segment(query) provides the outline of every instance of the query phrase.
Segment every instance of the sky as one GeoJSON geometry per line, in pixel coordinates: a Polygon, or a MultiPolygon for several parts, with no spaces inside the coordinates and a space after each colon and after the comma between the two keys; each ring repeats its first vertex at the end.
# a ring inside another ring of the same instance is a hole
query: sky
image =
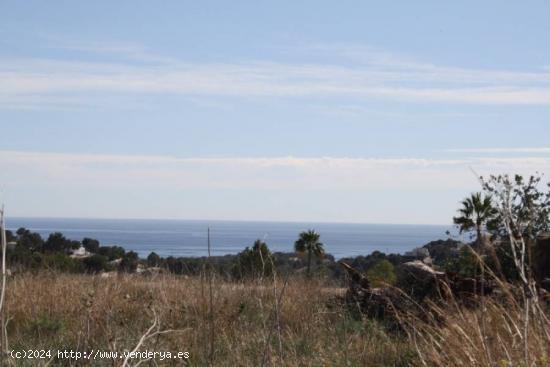
{"type": "Polygon", "coordinates": [[[508,1],[273,1],[12,1],[0,0],[0,197],[9,216],[26,217],[155,218],[442,224],[450,223],[462,197],[480,189],[477,175],[511,173],[550,175],[550,1],[508,1]]]}

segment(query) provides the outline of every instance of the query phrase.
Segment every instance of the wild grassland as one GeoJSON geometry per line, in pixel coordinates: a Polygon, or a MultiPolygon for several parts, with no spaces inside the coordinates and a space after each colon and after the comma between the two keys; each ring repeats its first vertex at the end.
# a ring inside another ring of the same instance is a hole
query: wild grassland
{"type": "MultiPolygon", "coordinates": [[[[190,353],[188,366],[344,366],[408,366],[412,361],[414,352],[404,336],[390,335],[378,323],[352,318],[338,298],[343,289],[329,286],[319,281],[293,278],[284,287],[284,281],[261,281],[245,283],[213,283],[213,301],[210,309],[208,281],[197,278],[186,278],[163,275],[153,278],[125,275],[107,279],[95,276],[42,273],[37,275],[21,274],[11,279],[8,285],[7,304],[9,345],[11,349],[68,349],[84,351],[94,349],[113,351],[132,350],[158,315],[161,330],[174,330],[149,339],[140,349],[154,351],[186,351],[190,353]]],[[[120,361],[80,361],[84,365],[120,365],[120,361]]],[[[155,361],[159,365],[182,365],[181,361],[155,361]]],[[[54,360],[50,365],[69,365],[69,361],[54,360]]]]}
{"type": "MultiPolygon", "coordinates": [[[[286,285],[284,279],[234,283],[213,281],[211,304],[208,279],[166,276],[148,277],[122,274],[114,278],[102,278],[98,276],[42,273],[16,275],[9,281],[7,295],[8,334],[10,349],[94,350],[115,351],[132,350],[157,316],[161,326],[155,331],[167,331],[146,340],[139,350],[160,351],[188,351],[191,357],[183,365],[181,360],[147,361],[140,365],[240,366],[467,366],[550,366],[550,343],[547,310],[526,320],[525,308],[520,301],[487,298],[481,307],[467,308],[451,302],[437,309],[445,318],[445,323],[436,325],[416,319],[406,319],[408,333],[389,332],[379,323],[359,317],[342,303],[343,289],[319,280],[291,278],[286,285]]],[[[121,366],[121,360],[81,361],[75,363],[68,360],[20,361],[16,365],[92,365],[121,366]]]]}

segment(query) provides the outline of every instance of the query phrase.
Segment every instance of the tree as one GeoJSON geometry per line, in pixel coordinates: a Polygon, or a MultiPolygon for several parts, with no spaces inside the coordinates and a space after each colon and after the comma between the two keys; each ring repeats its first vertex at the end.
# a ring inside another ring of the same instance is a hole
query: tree
{"type": "Polygon", "coordinates": [[[25,228],[19,228],[16,232],[18,245],[26,249],[33,251],[41,251],[43,246],[44,242],[40,234],[31,231],[25,228]]]}
{"type": "Polygon", "coordinates": [[[320,258],[324,255],[324,246],[319,240],[321,235],[311,229],[300,233],[298,239],[295,243],[295,251],[301,253],[307,253],[307,272],[308,278],[311,274],[311,264],[312,256],[314,255],[320,258]]]}
{"type": "Polygon", "coordinates": [[[517,174],[512,177],[508,175],[491,176],[487,179],[481,178],[484,190],[494,197],[498,211],[498,225],[496,234],[502,238],[502,243],[510,246],[500,246],[498,250],[503,260],[514,265],[509,267],[507,278],[520,279],[532,292],[536,293],[531,271],[531,264],[533,264],[533,255],[540,256],[540,248],[537,248],[537,237],[543,232],[550,231],[550,190],[545,193],[539,187],[542,177],[538,175],[532,175],[527,179],[517,174]]]}
{"type": "MultiPolygon", "coordinates": [[[[545,193],[539,189],[542,176],[532,175],[527,179],[520,175],[515,174],[513,178],[508,175],[491,176],[487,179],[481,177],[484,190],[495,198],[497,206],[500,210],[497,218],[498,228],[497,226],[498,234],[502,236],[507,236],[509,231],[505,228],[508,222],[509,230],[516,236],[522,236],[533,243],[540,232],[550,231],[550,190],[545,193]]],[[[550,188],[550,182],[546,185],[550,188]]]]}
{"type": "Polygon", "coordinates": [[[251,249],[248,247],[243,251],[238,254],[235,265],[232,272],[234,276],[238,278],[249,277],[255,278],[256,277],[265,277],[273,274],[273,263],[272,254],[266,243],[258,239],[254,243],[251,249]]]}
{"type": "Polygon", "coordinates": [[[453,218],[454,223],[459,226],[460,233],[474,229],[477,235],[476,242],[480,245],[482,237],[482,228],[494,220],[497,215],[497,210],[492,205],[492,198],[488,195],[482,195],[481,193],[477,192],[466,198],[461,203],[462,207],[458,211],[461,215],[453,218]]]}
{"type": "Polygon", "coordinates": [[[80,247],[80,242],[76,241],[72,241],[64,237],[62,233],[58,232],[50,234],[43,246],[43,249],[47,252],[68,252],[69,250],[76,249],[80,247]]]}
{"type": "Polygon", "coordinates": [[[139,258],[138,254],[134,251],[130,251],[125,253],[119,265],[119,270],[125,272],[134,273],[137,269],[139,258]]]}
{"type": "Polygon", "coordinates": [[[82,240],[82,244],[83,246],[88,252],[96,254],[99,250],[100,244],[98,240],[89,238],[85,238],[82,240]]]}
{"type": "Polygon", "coordinates": [[[147,262],[148,266],[155,267],[159,266],[161,259],[159,255],[154,252],[151,252],[148,256],[147,258],[147,262]]]}

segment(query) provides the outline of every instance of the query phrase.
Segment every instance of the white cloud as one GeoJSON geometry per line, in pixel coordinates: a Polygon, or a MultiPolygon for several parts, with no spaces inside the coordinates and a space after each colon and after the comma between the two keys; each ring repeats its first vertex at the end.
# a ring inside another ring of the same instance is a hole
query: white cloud
{"type": "Polygon", "coordinates": [[[318,157],[314,158],[286,157],[199,157],[181,158],[166,156],[68,154],[0,151],[0,171],[10,173],[8,184],[40,187],[40,185],[101,187],[120,186],[141,186],[160,190],[167,187],[180,189],[193,188],[276,189],[321,190],[325,189],[356,190],[384,189],[407,190],[451,189],[471,187],[476,180],[469,167],[482,174],[510,172],[515,173],[550,172],[550,157],[488,158],[451,159],[318,157]]]}
{"type": "MultiPolygon", "coordinates": [[[[169,93],[190,96],[275,97],[291,97],[295,98],[312,97],[346,98],[360,101],[373,98],[436,103],[532,105],[550,105],[550,73],[546,71],[524,72],[445,67],[399,59],[390,55],[375,53],[365,58],[364,62],[351,66],[337,65],[333,63],[280,63],[272,62],[204,63],[164,62],[162,57],[147,54],[144,48],[134,45],[68,43],[65,47],[96,52],[113,52],[156,60],[148,65],[118,63],[97,63],[59,60],[13,59],[0,61],[0,106],[14,104],[31,105],[58,98],[61,103],[68,96],[85,100],[92,94],[154,94],[169,93]]],[[[352,49],[340,53],[353,53],[352,49]]]]}
{"type": "Polygon", "coordinates": [[[550,147],[521,147],[517,148],[470,148],[448,149],[444,151],[455,153],[550,153],[550,147]]]}
{"type": "Polygon", "coordinates": [[[475,174],[483,175],[505,173],[531,174],[535,172],[550,173],[550,157],[525,157],[503,158],[488,157],[460,159],[315,157],[180,157],[153,155],[68,154],[13,151],[0,151],[0,199],[6,201],[12,215],[23,216],[187,218],[323,221],[410,223],[447,223],[454,213],[458,201],[462,196],[480,188],[475,174]]]}

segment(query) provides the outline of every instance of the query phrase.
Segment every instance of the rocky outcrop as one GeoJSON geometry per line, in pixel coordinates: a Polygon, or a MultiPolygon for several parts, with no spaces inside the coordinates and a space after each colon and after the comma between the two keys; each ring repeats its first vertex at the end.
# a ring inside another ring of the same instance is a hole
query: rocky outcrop
{"type": "Polygon", "coordinates": [[[384,287],[386,288],[373,288],[365,275],[343,262],[339,262],[348,274],[349,286],[345,296],[346,302],[352,311],[356,311],[370,318],[384,320],[388,321],[395,326],[399,325],[398,318],[401,308],[405,307],[402,295],[396,288],[384,287]]]}
{"type": "Polygon", "coordinates": [[[358,271],[344,262],[340,263],[348,275],[349,287],[346,296],[347,303],[367,317],[381,319],[398,326],[402,321],[403,317],[407,318],[410,316],[426,320],[428,319],[440,323],[444,321],[431,305],[443,303],[452,298],[456,301],[467,304],[474,304],[475,295],[482,293],[486,295],[491,294],[492,286],[487,282],[480,282],[473,279],[462,277],[457,274],[448,274],[444,272],[438,271],[421,261],[417,260],[399,265],[397,269],[398,279],[396,287],[373,288],[366,275],[358,271]]]}
{"type": "Polygon", "coordinates": [[[432,267],[419,260],[412,261],[401,264],[397,269],[397,283],[402,290],[409,296],[417,301],[421,301],[426,297],[434,297],[439,296],[441,291],[440,286],[442,281],[445,281],[445,273],[434,270],[432,267]]]}

